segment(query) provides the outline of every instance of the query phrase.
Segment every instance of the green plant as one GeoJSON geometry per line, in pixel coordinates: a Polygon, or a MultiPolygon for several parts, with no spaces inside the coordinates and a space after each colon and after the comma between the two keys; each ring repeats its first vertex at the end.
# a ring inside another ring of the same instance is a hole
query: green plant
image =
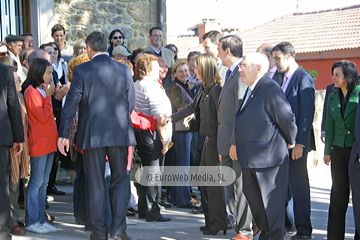
{"type": "Polygon", "coordinates": [[[318,76],[318,72],[315,70],[307,70],[302,68],[304,67],[300,66],[303,70],[309,74],[315,81],[317,76],[318,76]]]}

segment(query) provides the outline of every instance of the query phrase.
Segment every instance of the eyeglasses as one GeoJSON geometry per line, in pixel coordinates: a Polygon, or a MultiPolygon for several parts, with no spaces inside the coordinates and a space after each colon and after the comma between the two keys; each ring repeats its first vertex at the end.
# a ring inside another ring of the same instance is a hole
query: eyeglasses
{"type": "Polygon", "coordinates": [[[21,79],[19,79],[15,81],[16,82],[14,83],[21,84],[22,80],[21,82],[21,79]]]}
{"type": "Polygon", "coordinates": [[[0,56],[5,56],[10,54],[6,51],[7,52],[0,52],[0,56]]]}
{"type": "Polygon", "coordinates": [[[58,48],[56,47],[52,48],[55,50],[53,51],[58,51],[58,48]]]}
{"type": "Polygon", "coordinates": [[[35,40],[24,40],[24,42],[29,43],[35,43],[35,40]]]}
{"type": "Polygon", "coordinates": [[[151,35],[152,37],[156,37],[157,39],[157,37],[162,38],[164,36],[160,35],[151,35]]]}
{"type": "Polygon", "coordinates": [[[123,37],[121,36],[115,36],[111,38],[115,40],[119,39],[123,39],[123,37]]]}
{"type": "Polygon", "coordinates": [[[243,64],[239,64],[239,68],[242,70],[248,69],[250,67],[243,64]]]}

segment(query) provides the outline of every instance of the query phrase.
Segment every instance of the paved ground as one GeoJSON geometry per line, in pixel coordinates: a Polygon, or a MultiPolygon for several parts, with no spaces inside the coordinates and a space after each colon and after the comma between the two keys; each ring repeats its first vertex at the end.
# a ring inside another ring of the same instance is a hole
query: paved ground
{"type": "MultiPolygon", "coordinates": [[[[173,207],[162,211],[164,216],[173,218],[171,222],[163,223],[148,223],[144,220],[140,220],[136,217],[130,217],[130,220],[138,224],[128,226],[128,234],[135,240],[170,240],[179,239],[183,240],[202,239],[229,239],[235,235],[233,230],[229,230],[226,236],[219,232],[218,235],[209,237],[202,235],[198,228],[204,224],[203,215],[198,215],[188,214],[189,210],[173,207]]],[[[50,208],[48,212],[56,217],[56,221],[55,226],[59,228],[59,232],[50,234],[39,234],[29,233],[25,236],[21,237],[13,237],[14,240],[44,239],[58,240],[89,239],[89,232],[85,232],[84,227],[74,224],[74,218],[72,212],[72,186],[58,186],[59,189],[66,192],[66,196],[55,196],[55,201],[50,204],[50,208]]],[[[313,239],[326,239],[326,233],[327,217],[331,180],[328,169],[317,167],[309,170],[310,174],[312,209],[313,239]]],[[[345,239],[353,239],[354,226],[351,203],[349,205],[347,217],[346,230],[347,234],[345,239]]],[[[286,240],[290,240],[290,236],[285,236],[286,240]]]]}

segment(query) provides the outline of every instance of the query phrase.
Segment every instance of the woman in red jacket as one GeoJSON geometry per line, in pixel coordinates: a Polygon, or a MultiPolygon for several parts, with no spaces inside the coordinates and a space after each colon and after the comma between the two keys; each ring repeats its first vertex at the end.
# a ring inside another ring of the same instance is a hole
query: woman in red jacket
{"type": "Polygon", "coordinates": [[[28,114],[28,143],[31,167],[30,178],[26,194],[26,230],[31,232],[42,233],[56,232],[59,230],[46,222],[45,212],[46,190],[49,178],[49,174],[51,169],[58,136],[52,108],[51,97],[54,91],[54,85],[51,81],[53,68],[47,60],[41,59],[35,59],[30,66],[26,82],[30,85],[25,89],[24,96],[28,114]]]}

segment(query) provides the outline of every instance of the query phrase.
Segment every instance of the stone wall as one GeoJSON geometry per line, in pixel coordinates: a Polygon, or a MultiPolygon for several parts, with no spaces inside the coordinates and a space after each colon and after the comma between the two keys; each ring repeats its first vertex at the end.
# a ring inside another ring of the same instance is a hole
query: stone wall
{"type": "MultiPolygon", "coordinates": [[[[137,48],[147,46],[149,43],[148,37],[149,31],[152,27],[157,26],[157,0],[54,0],[54,23],[58,23],[63,25],[67,32],[67,40],[72,46],[79,38],[84,38],[90,33],[94,31],[100,31],[108,36],[111,31],[115,29],[119,29],[125,34],[125,45],[132,51],[137,48]]],[[[164,19],[163,21],[165,24],[166,9],[165,4],[166,0],[163,0],[163,7],[162,5],[164,19]]],[[[164,36],[165,34],[165,26],[164,28],[164,36]]]]}

